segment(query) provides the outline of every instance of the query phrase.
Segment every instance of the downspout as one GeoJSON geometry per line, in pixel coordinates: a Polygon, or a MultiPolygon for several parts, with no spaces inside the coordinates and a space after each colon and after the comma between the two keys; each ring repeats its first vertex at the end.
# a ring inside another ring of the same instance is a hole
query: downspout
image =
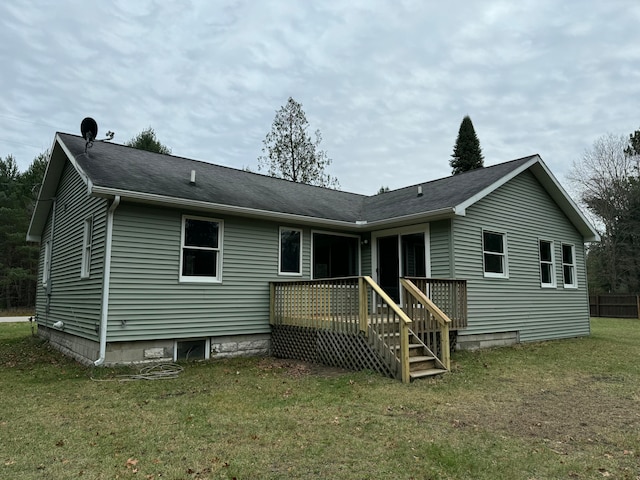
{"type": "Polygon", "coordinates": [[[116,195],[108,210],[106,222],[104,264],[102,302],[100,329],[99,358],[94,363],[95,367],[103,364],[105,360],[106,354],[107,326],[110,277],[111,252],[112,248],[112,239],[113,221],[114,213],[120,202],[121,197],[116,195]]]}

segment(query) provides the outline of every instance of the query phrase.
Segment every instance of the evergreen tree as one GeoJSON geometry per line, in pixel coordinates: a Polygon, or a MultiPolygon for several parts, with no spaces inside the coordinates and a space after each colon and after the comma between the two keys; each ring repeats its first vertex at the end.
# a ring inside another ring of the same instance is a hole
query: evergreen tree
{"type": "Polygon", "coordinates": [[[289,97],[288,101],[276,114],[271,130],[263,141],[262,156],[258,157],[258,170],[266,169],[271,176],[307,184],[325,187],[338,188],[339,184],[337,178],[325,173],[325,168],[333,162],[327,155],[325,151],[318,148],[322,139],[319,129],[315,131],[315,141],[313,141],[307,131],[309,125],[301,104],[289,97]]]}
{"type": "Polygon", "coordinates": [[[9,155],[4,159],[0,158],[0,308],[31,307],[35,304],[36,283],[39,249],[37,245],[27,243],[25,239],[29,223],[46,167],[48,153],[43,153],[36,158],[26,172],[20,173],[13,157],[9,155]]]}
{"type": "Polygon", "coordinates": [[[171,149],[160,142],[157,138],[153,128],[149,127],[130,140],[125,145],[135,148],[161,154],[171,154],[171,149]]]}
{"type": "Polygon", "coordinates": [[[475,169],[483,167],[483,156],[479,140],[477,136],[471,120],[469,116],[465,116],[461,123],[450,163],[454,175],[475,169]]]}

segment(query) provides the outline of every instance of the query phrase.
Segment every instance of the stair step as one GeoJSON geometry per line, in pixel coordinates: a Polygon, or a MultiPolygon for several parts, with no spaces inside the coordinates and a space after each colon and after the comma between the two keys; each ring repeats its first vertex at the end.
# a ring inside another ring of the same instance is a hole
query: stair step
{"type": "Polygon", "coordinates": [[[417,371],[428,370],[436,367],[436,358],[432,356],[410,356],[409,358],[410,366],[410,371],[417,371]]]}
{"type": "Polygon", "coordinates": [[[416,363],[420,362],[427,361],[435,360],[436,358],[432,356],[416,356],[412,357],[409,357],[410,364],[411,363],[416,363]]]}
{"type": "Polygon", "coordinates": [[[412,372],[410,372],[410,379],[413,380],[426,377],[438,375],[442,374],[447,373],[447,370],[441,369],[433,368],[431,369],[423,370],[412,372]]]}

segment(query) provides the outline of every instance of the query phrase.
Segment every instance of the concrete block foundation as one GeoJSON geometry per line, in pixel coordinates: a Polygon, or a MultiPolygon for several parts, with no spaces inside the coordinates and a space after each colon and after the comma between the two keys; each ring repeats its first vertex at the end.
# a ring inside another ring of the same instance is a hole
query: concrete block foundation
{"type": "MultiPolygon", "coordinates": [[[[170,362],[174,361],[177,342],[184,340],[195,340],[203,337],[199,337],[191,339],[177,339],[119,342],[107,342],[104,366],[111,366],[165,362],[170,362]]],[[[210,337],[206,338],[210,346],[210,359],[246,356],[266,356],[270,354],[271,342],[269,334],[248,334],[210,337]]],[[[38,335],[42,338],[48,340],[52,346],[68,356],[85,365],[92,365],[99,357],[99,342],[87,339],[60,330],[38,325],[38,335]]]]}
{"type": "Polygon", "coordinates": [[[486,348],[501,346],[507,346],[519,343],[519,332],[515,331],[509,332],[502,332],[482,334],[471,334],[469,335],[459,334],[457,338],[457,344],[456,349],[461,350],[469,350],[471,351],[486,348]]]}

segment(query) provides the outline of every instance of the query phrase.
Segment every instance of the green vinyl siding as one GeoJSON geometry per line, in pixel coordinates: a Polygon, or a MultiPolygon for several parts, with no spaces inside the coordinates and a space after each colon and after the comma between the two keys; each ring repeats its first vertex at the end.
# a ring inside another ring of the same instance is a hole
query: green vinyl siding
{"type": "MultiPolygon", "coordinates": [[[[279,227],[293,227],[290,225],[199,213],[195,213],[198,217],[207,217],[223,221],[221,283],[191,283],[179,281],[181,223],[182,215],[194,213],[123,204],[115,211],[110,285],[108,341],[179,338],[260,333],[269,333],[269,281],[293,280],[278,274],[279,227]]],[[[310,272],[310,229],[303,229],[302,256],[303,275],[295,279],[308,279],[310,272]]]]}
{"type": "Polygon", "coordinates": [[[451,233],[451,221],[449,219],[430,223],[430,246],[431,268],[431,277],[436,278],[453,278],[452,268],[453,262],[452,258],[451,233]]]}
{"type": "Polygon", "coordinates": [[[371,235],[366,234],[361,237],[360,245],[360,274],[364,276],[372,276],[371,251],[371,235]],[[366,243],[363,242],[366,238],[366,243]]]}
{"type": "Polygon", "coordinates": [[[38,280],[36,298],[36,309],[39,324],[50,327],[54,323],[61,320],[64,324],[64,332],[93,340],[98,338],[97,331],[100,321],[103,272],[105,226],[107,202],[103,199],[89,197],[86,186],[71,164],[67,161],[63,171],[56,195],[55,204],[52,199],[42,200],[51,202],[51,210],[41,239],[38,280]],[[85,218],[92,216],[93,224],[90,274],[87,279],[81,277],[83,241],[85,218]],[[42,282],[45,245],[49,240],[52,244],[50,288],[49,300],[42,282]],[[55,233],[51,239],[52,223],[55,233]],[[55,222],[53,218],[53,210],[55,206],[55,222]]]}
{"type": "Polygon", "coordinates": [[[453,229],[455,256],[455,277],[468,280],[468,327],[463,334],[474,334],[519,331],[521,342],[589,335],[589,316],[583,238],[531,173],[527,170],[469,208],[464,216],[453,219],[453,229]],[[507,247],[508,278],[485,278],[483,272],[482,229],[505,234],[507,247]],[[541,288],[538,239],[554,241],[556,288],[541,288]],[[575,244],[578,289],[563,288],[561,263],[561,243],[575,244]]]}

